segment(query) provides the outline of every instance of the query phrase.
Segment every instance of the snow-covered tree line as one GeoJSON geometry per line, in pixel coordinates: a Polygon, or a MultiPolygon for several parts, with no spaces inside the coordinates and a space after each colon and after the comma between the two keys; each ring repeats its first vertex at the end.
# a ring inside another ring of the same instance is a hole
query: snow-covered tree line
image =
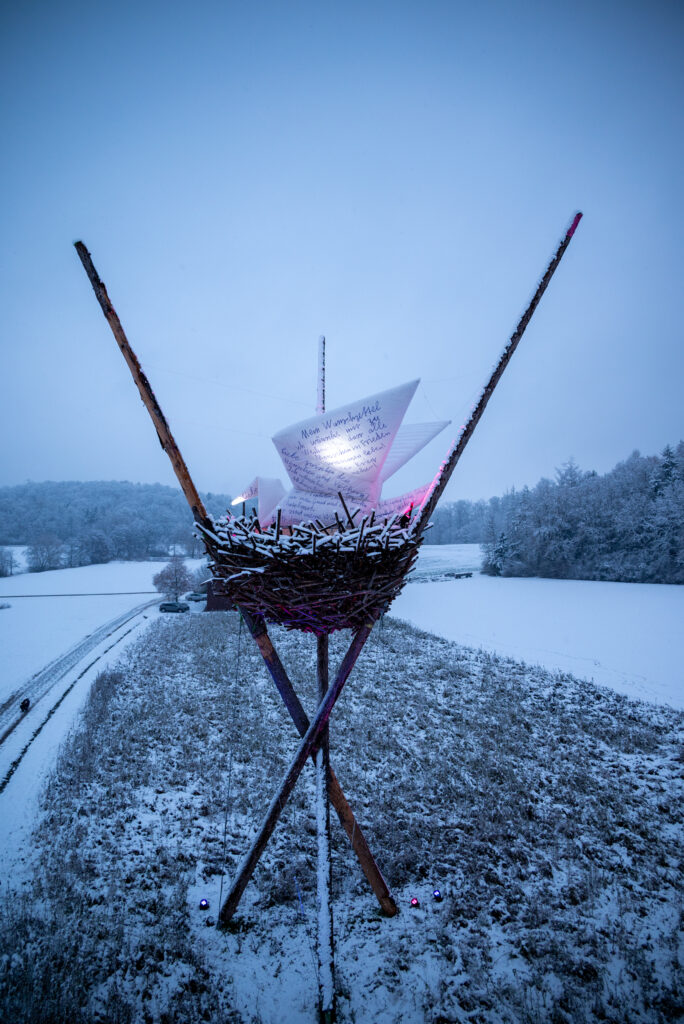
{"type": "MultiPolygon", "coordinates": [[[[191,515],[183,496],[177,488],[154,484],[135,484],[127,482],[29,482],[21,485],[0,488],[0,545],[28,545],[28,567],[34,571],[106,562],[114,559],[135,560],[166,556],[173,550],[191,556],[199,556],[203,549],[193,532],[191,515]]],[[[203,494],[203,499],[212,514],[223,514],[230,503],[229,495],[203,494]]]]}
{"type": "Polygon", "coordinates": [[[461,500],[454,502],[445,502],[439,505],[432,517],[432,526],[425,536],[425,544],[470,543],[484,543],[491,503],[500,500],[495,498],[488,502],[484,500],[475,501],[461,500]]]}
{"type": "MultiPolygon", "coordinates": [[[[486,571],[493,574],[654,582],[684,583],[684,441],[674,449],[668,445],[659,456],[642,456],[637,452],[604,475],[581,471],[571,460],[557,471],[555,482],[544,478],[535,487],[476,502],[462,500],[438,506],[426,543],[483,543],[486,571]]],[[[68,483],[34,483],[0,488],[0,575],[11,573],[12,552],[2,552],[2,545],[29,545],[29,565],[34,571],[123,559],[165,557],[172,551],[190,556],[202,554],[184,498],[176,488],[120,482],[68,483]]],[[[211,494],[202,495],[211,515],[222,515],[230,504],[229,495],[211,494]]]]}
{"type": "Polygon", "coordinates": [[[660,456],[642,457],[637,451],[605,475],[581,471],[572,460],[557,471],[555,482],[543,478],[534,488],[515,491],[490,501],[487,514],[483,571],[495,575],[608,580],[632,582],[684,583],[684,441],[674,449],[668,444],[660,456]]]}

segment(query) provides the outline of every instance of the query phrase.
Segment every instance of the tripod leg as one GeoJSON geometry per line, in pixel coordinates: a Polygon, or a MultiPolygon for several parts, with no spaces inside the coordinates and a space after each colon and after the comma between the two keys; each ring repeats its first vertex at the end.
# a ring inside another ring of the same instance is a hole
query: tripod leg
{"type": "MultiPolygon", "coordinates": [[[[330,768],[329,781],[329,798],[348,837],[358,861],[385,916],[395,916],[397,908],[383,875],[369,847],[363,832],[332,768],[330,768]]],[[[259,649],[268,670],[301,737],[307,733],[310,723],[268,633],[265,623],[243,610],[242,615],[259,649]]]]}
{"type": "Polygon", "coordinates": [[[356,632],[335,679],[319,707],[278,791],[273,798],[260,828],[250,849],[239,866],[233,883],[219,915],[219,924],[226,925],[235,913],[241,897],[265,848],[286,803],[306,762],[317,749],[333,708],[375,623],[371,622],[356,632]]]}

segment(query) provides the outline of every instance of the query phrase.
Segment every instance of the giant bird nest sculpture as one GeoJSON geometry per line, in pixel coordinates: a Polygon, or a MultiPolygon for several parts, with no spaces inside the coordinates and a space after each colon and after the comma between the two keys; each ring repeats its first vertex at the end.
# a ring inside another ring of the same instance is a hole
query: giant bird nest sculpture
{"type": "Polygon", "coordinates": [[[218,594],[224,595],[238,607],[270,622],[321,635],[345,628],[355,629],[378,618],[398,595],[416,558],[429,519],[496,386],[520,340],[573,235],[582,215],[578,213],[564,236],[531,301],[504,350],[467,423],[461,429],[431,486],[423,490],[421,503],[415,514],[412,506],[395,515],[349,513],[341,493],[340,500],[345,517],[335,514],[334,521],[326,524],[312,517],[281,530],[280,515],[265,525],[256,517],[228,517],[214,523],[208,516],[148,380],[142,370],[84,244],[77,241],[76,248],[100,304],[156,428],[162,447],[167,452],[202,536],[211,564],[218,594]]]}
{"type": "Polygon", "coordinates": [[[445,421],[403,424],[404,416],[419,384],[417,379],[327,411],[325,405],[325,338],[320,338],[317,414],[277,432],[272,438],[292,484],[288,492],[279,479],[257,476],[232,505],[257,500],[250,517],[228,515],[209,529],[200,523],[199,529],[212,561],[212,592],[268,621],[321,636],[345,628],[354,630],[379,617],[399,592],[417,556],[423,533],[412,525],[413,511],[431,489],[427,485],[393,499],[381,499],[382,485],[449,423],[445,421]]]}
{"type": "MultiPolygon", "coordinates": [[[[414,508],[411,494],[390,502],[379,501],[379,487],[372,483],[358,509],[346,503],[359,495],[352,490],[345,495],[329,481],[342,479],[334,473],[318,475],[328,483],[328,499],[305,493],[312,481],[297,463],[297,446],[283,444],[280,451],[295,489],[287,497],[278,481],[266,508],[252,515],[229,516],[215,521],[208,516],[149,383],[128,342],[120,322],[83,242],[76,243],[78,254],[175,471],[209,555],[216,589],[240,610],[302,740],[250,848],[238,866],[218,922],[227,926],[301,771],[310,758],[315,758],[317,793],[319,935],[318,952],[320,1020],[333,1020],[333,961],[328,800],[333,804],[360,864],[385,914],[392,916],[398,910],[328,760],[327,733],[330,714],[377,619],[384,613],[402,588],[415,561],[432,513],[496,386],[573,235],[582,214],[576,215],[472,412],[430,486],[422,490],[414,508]],[[266,622],[317,635],[318,708],[311,722],[308,718],[269,637],[266,622]],[[328,678],[328,633],[345,628],[352,629],[352,640],[332,682],[328,678]]],[[[416,450],[416,436],[430,434],[430,425],[413,425],[403,446],[416,450]]],[[[398,428],[398,419],[389,434],[391,444],[398,428]]],[[[339,466],[349,453],[337,451],[339,466]]],[[[363,474],[348,479],[369,483],[363,474]]]]}

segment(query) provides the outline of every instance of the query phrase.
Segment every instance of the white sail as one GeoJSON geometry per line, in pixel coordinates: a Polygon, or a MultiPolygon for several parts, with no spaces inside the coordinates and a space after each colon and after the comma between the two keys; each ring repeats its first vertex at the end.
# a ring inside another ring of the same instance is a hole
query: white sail
{"type": "Polygon", "coordinates": [[[332,495],[340,491],[352,501],[379,497],[380,474],[407,408],[418,384],[418,380],[372,395],[292,425],[274,435],[273,440],[294,487],[300,491],[332,495]]]}
{"type": "Polygon", "coordinates": [[[405,425],[402,425],[398,431],[380,474],[380,481],[384,482],[404,465],[452,421],[447,420],[405,425]]]}
{"type": "MultiPolygon", "coordinates": [[[[303,522],[314,522],[319,521],[325,526],[334,525],[336,513],[342,521],[346,523],[346,514],[337,494],[333,495],[303,491],[293,487],[284,497],[279,505],[281,516],[281,525],[285,527],[294,526],[303,522]]],[[[357,524],[361,521],[357,518],[357,524]]]]}
{"type": "Polygon", "coordinates": [[[430,487],[430,484],[426,484],[421,487],[415,489],[394,498],[384,499],[379,501],[376,506],[376,516],[381,519],[397,515],[408,513],[411,508],[418,509],[422,503],[430,487]]]}
{"type": "Polygon", "coordinates": [[[258,491],[258,483],[259,477],[255,477],[251,483],[237,497],[232,500],[231,505],[234,506],[238,504],[257,497],[258,491]]]}
{"type": "Polygon", "coordinates": [[[286,491],[280,479],[257,476],[243,493],[232,501],[232,506],[257,497],[257,516],[261,525],[266,526],[274,517],[275,511],[279,503],[286,493],[286,491]]]}
{"type": "Polygon", "coordinates": [[[293,486],[287,493],[279,480],[257,476],[245,491],[233,501],[233,505],[257,497],[259,523],[264,526],[273,521],[279,508],[283,528],[318,520],[327,527],[334,523],[336,514],[344,522],[348,516],[339,497],[340,492],[350,513],[360,510],[357,524],[374,509],[380,518],[404,513],[412,506],[419,506],[429,487],[423,487],[394,498],[381,499],[382,483],[405,464],[447,425],[449,421],[422,423],[402,426],[402,421],[419,382],[415,380],[319,414],[285,428],[274,435],[273,440],[293,486]]]}

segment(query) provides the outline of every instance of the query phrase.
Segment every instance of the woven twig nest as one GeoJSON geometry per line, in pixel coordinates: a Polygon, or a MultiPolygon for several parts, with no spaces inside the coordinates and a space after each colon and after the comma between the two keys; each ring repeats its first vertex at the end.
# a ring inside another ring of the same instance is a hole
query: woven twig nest
{"type": "Polygon", "coordinates": [[[417,556],[422,538],[410,530],[403,517],[395,516],[379,523],[372,514],[355,527],[352,520],[346,528],[339,520],[333,531],[319,523],[305,523],[292,527],[290,535],[284,535],[275,525],[262,530],[255,518],[229,516],[215,522],[213,531],[200,525],[202,538],[212,561],[213,593],[222,596],[253,614],[286,627],[322,635],[341,629],[357,629],[383,613],[401,590],[417,556]]]}

